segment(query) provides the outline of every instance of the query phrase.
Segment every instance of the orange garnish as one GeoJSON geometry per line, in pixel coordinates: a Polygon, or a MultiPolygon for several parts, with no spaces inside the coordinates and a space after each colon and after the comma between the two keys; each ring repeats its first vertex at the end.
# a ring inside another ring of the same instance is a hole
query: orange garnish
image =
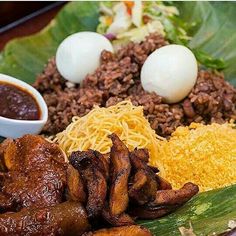
{"type": "Polygon", "coordinates": [[[111,16],[107,16],[105,19],[105,24],[107,25],[111,25],[113,20],[111,16]]]}
{"type": "Polygon", "coordinates": [[[128,14],[131,15],[132,13],[132,9],[134,5],[134,2],[132,1],[124,1],[125,4],[127,9],[128,14]]]}

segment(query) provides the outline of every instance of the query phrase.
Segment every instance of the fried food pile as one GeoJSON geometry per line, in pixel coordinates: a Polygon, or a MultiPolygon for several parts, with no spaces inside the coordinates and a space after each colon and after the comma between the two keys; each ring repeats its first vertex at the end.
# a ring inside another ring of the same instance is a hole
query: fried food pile
{"type": "Polygon", "coordinates": [[[69,195],[71,199],[83,202],[87,210],[89,219],[93,220],[101,217],[107,222],[114,226],[125,226],[134,224],[134,219],[140,218],[143,219],[154,219],[165,215],[172,212],[192,198],[198,191],[198,186],[192,183],[186,183],[180,190],[173,190],[169,183],[157,175],[158,169],[148,165],[149,155],[147,149],[137,149],[131,152],[128,149],[115,133],[110,136],[113,144],[110,153],[104,155],[96,151],[90,150],[73,152],[69,159],[71,165],[75,168],[69,167],[69,180],[68,185],[69,191],[69,195]]]}
{"type": "Polygon", "coordinates": [[[5,140],[0,146],[0,235],[74,235],[78,236],[83,234],[89,236],[119,235],[146,236],[152,235],[150,231],[135,224],[134,220],[138,218],[149,219],[160,217],[173,211],[182,205],[198,192],[198,187],[192,183],[188,183],[178,190],[172,190],[171,185],[156,174],[159,170],[148,165],[148,150],[141,149],[130,152],[123,142],[114,133],[110,137],[113,143],[110,153],[102,154],[93,150],[73,152],[70,158],[70,163],[65,162],[64,154],[56,144],[49,143],[41,136],[27,135],[15,140],[5,140]],[[100,229],[101,225],[106,229],[100,229]]]}
{"type": "Polygon", "coordinates": [[[67,176],[66,172],[68,167],[63,154],[58,145],[50,143],[40,136],[26,135],[21,138],[15,140],[7,139],[0,146],[0,168],[1,166],[0,179],[0,236],[31,235],[81,235],[90,228],[86,211],[80,202],[67,201],[65,194],[67,187],[67,176]]]}

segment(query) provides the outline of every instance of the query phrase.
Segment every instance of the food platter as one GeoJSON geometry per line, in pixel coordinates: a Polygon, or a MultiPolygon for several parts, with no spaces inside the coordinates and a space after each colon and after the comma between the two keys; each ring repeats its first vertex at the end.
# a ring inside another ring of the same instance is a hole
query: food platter
{"type": "MultiPolygon", "coordinates": [[[[0,150],[0,155],[5,161],[5,168],[13,180],[4,177],[2,192],[8,196],[16,196],[21,185],[24,190],[21,195],[27,194],[27,186],[16,180],[14,171],[22,176],[23,171],[14,157],[17,153],[25,162],[24,178],[33,178],[30,173],[37,164],[37,148],[51,150],[49,156],[40,153],[41,162],[51,170],[61,174],[61,179],[57,177],[44,184],[51,189],[50,181],[59,181],[55,184],[62,187],[56,191],[66,191],[67,194],[55,199],[42,201],[46,208],[40,210],[55,214],[69,202],[68,209],[74,205],[70,201],[82,202],[78,207],[82,215],[89,214],[79,223],[72,216],[70,224],[79,224],[70,233],[79,235],[86,231],[92,231],[84,235],[106,235],[109,231],[91,232],[98,229],[121,226],[122,235],[129,235],[128,230],[134,222],[146,228],[133,228],[141,235],[209,235],[234,235],[236,226],[236,197],[235,151],[236,89],[236,70],[234,65],[236,58],[235,4],[228,2],[185,2],[163,3],[149,2],[141,4],[132,2],[87,2],[68,2],[47,27],[33,36],[12,40],[0,54],[0,73],[11,76],[32,85],[42,96],[46,102],[49,116],[46,125],[40,127],[42,136],[25,136],[14,141],[18,145],[8,144],[0,150]],[[50,164],[47,159],[55,152],[60,161],[64,157],[67,163],[54,169],[54,156],[50,164]],[[80,188],[80,194],[74,191],[74,180],[79,187],[79,175],[81,174],[85,195],[80,188]],[[77,51],[76,63],[82,59],[86,63],[76,64],[66,55],[77,51]],[[128,189],[121,189],[116,200],[118,182],[128,189]],[[145,182],[140,189],[133,187],[139,184],[142,176],[145,182]],[[173,190],[164,184],[166,180],[172,184],[173,190]],[[92,192],[99,192],[96,201],[92,192]],[[142,150],[148,150],[148,154],[141,155],[142,150]],[[170,59],[165,65],[166,57],[172,58],[173,64],[170,59]],[[8,184],[14,188],[15,192],[8,189],[8,184]],[[99,61],[95,62],[97,50],[99,61]],[[27,151],[19,151],[20,146],[27,151]],[[95,68],[87,66],[94,63],[95,68]],[[152,190],[156,193],[154,201],[152,190]],[[175,80],[168,84],[173,76],[175,80]],[[30,150],[30,138],[33,142],[30,150]],[[192,182],[188,187],[181,187],[192,182]],[[84,204],[86,210],[81,210],[84,204]],[[135,155],[140,162],[136,162],[135,155]],[[106,170],[107,159],[109,164],[106,170]]],[[[37,196],[34,204],[30,199],[13,201],[17,205],[11,219],[22,218],[29,208],[29,223],[39,211],[37,196]]],[[[46,233],[69,235],[67,222],[60,227],[61,223],[53,220],[47,226],[29,234],[42,235],[46,233]],[[62,231],[56,232],[55,225],[62,231]]],[[[47,177],[48,172],[39,163],[41,173],[37,172],[39,187],[43,182],[43,172],[47,177]]],[[[10,206],[3,211],[2,223],[4,227],[5,212],[13,210],[10,206]]],[[[110,234],[118,235],[119,227],[110,234]]],[[[6,118],[13,118],[3,114],[0,122],[6,118]]],[[[17,232],[7,230],[5,234],[17,232]]],[[[28,192],[33,200],[34,193],[28,192]]],[[[39,132],[33,131],[22,134],[39,132]]]]}

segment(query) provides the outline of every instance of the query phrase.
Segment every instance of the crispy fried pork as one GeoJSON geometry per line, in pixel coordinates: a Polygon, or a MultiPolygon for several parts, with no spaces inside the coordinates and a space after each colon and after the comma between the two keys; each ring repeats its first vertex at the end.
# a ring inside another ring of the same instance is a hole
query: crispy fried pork
{"type": "Polygon", "coordinates": [[[116,227],[107,229],[103,229],[96,231],[92,232],[88,232],[82,235],[85,236],[116,236],[114,235],[121,236],[152,236],[152,233],[147,229],[141,226],[135,225],[130,226],[116,227]]]}
{"type": "Polygon", "coordinates": [[[103,162],[100,159],[92,150],[87,151],[81,151],[73,152],[70,158],[70,162],[74,168],[78,169],[82,176],[83,180],[87,187],[88,197],[86,207],[87,212],[88,210],[88,215],[93,218],[99,216],[101,213],[105,204],[105,200],[107,191],[107,185],[104,166],[103,162]]]}
{"type": "Polygon", "coordinates": [[[123,142],[119,139],[117,135],[113,134],[109,136],[111,139],[113,144],[111,148],[111,152],[110,154],[112,169],[113,170],[110,190],[110,194],[109,203],[110,213],[113,215],[119,215],[125,211],[127,209],[129,200],[128,191],[128,179],[130,174],[131,168],[131,166],[129,156],[129,151],[128,149],[123,142]]]}
{"type": "MultiPolygon", "coordinates": [[[[26,135],[9,143],[6,148],[4,154],[4,162],[8,172],[1,173],[2,179],[2,186],[0,194],[6,196],[12,203],[15,207],[15,212],[25,207],[39,207],[55,205],[63,201],[64,197],[63,196],[66,184],[66,170],[67,166],[64,160],[64,155],[56,144],[52,144],[45,140],[43,137],[31,135],[26,135]]],[[[8,208],[9,202],[1,202],[0,208],[2,211],[13,210],[8,208]]],[[[3,199],[2,195],[1,199],[3,199]]]]}
{"type": "Polygon", "coordinates": [[[0,214],[0,235],[3,236],[16,236],[14,235],[23,236],[27,235],[34,236],[38,236],[40,235],[45,236],[64,235],[71,236],[77,235],[77,236],[81,235],[86,231],[90,230],[90,227],[85,209],[83,207],[80,203],[76,202],[65,202],[54,206],[38,208],[33,208],[23,209],[19,212],[15,213],[10,213],[0,214]]]}

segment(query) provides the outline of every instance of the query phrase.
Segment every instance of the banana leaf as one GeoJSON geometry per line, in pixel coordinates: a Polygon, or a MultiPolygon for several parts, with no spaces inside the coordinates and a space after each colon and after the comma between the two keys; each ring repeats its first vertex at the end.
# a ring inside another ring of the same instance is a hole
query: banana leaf
{"type": "MultiPolygon", "coordinates": [[[[82,31],[95,31],[98,23],[99,11],[99,2],[76,2],[68,3],[48,26],[36,35],[13,40],[10,42],[0,54],[0,72],[14,76],[29,83],[33,83],[37,74],[41,72],[45,64],[50,57],[54,55],[59,44],[65,37],[75,32],[82,31]]],[[[189,33],[192,37],[189,45],[193,50],[206,52],[216,57],[225,59],[227,67],[224,71],[227,80],[236,86],[236,67],[233,65],[236,60],[236,4],[232,2],[174,2],[180,10],[180,17],[189,24],[196,23],[195,28],[190,28],[189,33]]],[[[189,221],[192,225],[195,235],[207,235],[215,233],[220,233],[226,230],[228,221],[236,219],[236,184],[229,187],[204,193],[198,195],[184,206],[174,213],[170,215],[157,220],[147,221],[140,221],[139,223],[147,227],[156,235],[180,235],[179,227],[183,226],[189,229],[189,221]]]]}
{"type": "Polygon", "coordinates": [[[148,221],[140,221],[139,223],[146,227],[150,229],[154,235],[168,236],[177,235],[181,235],[178,227],[184,227],[188,230],[192,225],[192,229],[195,235],[217,235],[227,230],[228,226],[228,222],[231,220],[236,220],[236,185],[233,185],[222,189],[214,190],[202,193],[199,194],[178,210],[175,212],[167,216],[160,219],[148,221]]]}
{"type": "Polygon", "coordinates": [[[99,11],[99,2],[73,2],[66,5],[47,27],[40,32],[32,36],[12,40],[12,41],[8,43],[3,51],[0,55],[0,73],[8,74],[29,83],[33,83],[37,74],[41,73],[47,60],[54,55],[58,46],[63,39],[69,35],[79,31],[95,31],[98,23],[99,11]]]}
{"type": "Polygon", "coordinates": [[[235,64],[236,60],[236,6],[235,2],[205,2],[207,1],[192,2],[186,1],[188,2],[177,2],[177,6],[180,11],[180,15],[184,22],[188,22],[189,24],[196,23],[195,27],[191,29],[188,33],[192,36],[189,46],[199,52],[199,51],[206,52],[216,58],[223,58],[226,62],[227,67],[224,71],[227,80],[229,80],[236,87],[236,68],[235,64]]]}

